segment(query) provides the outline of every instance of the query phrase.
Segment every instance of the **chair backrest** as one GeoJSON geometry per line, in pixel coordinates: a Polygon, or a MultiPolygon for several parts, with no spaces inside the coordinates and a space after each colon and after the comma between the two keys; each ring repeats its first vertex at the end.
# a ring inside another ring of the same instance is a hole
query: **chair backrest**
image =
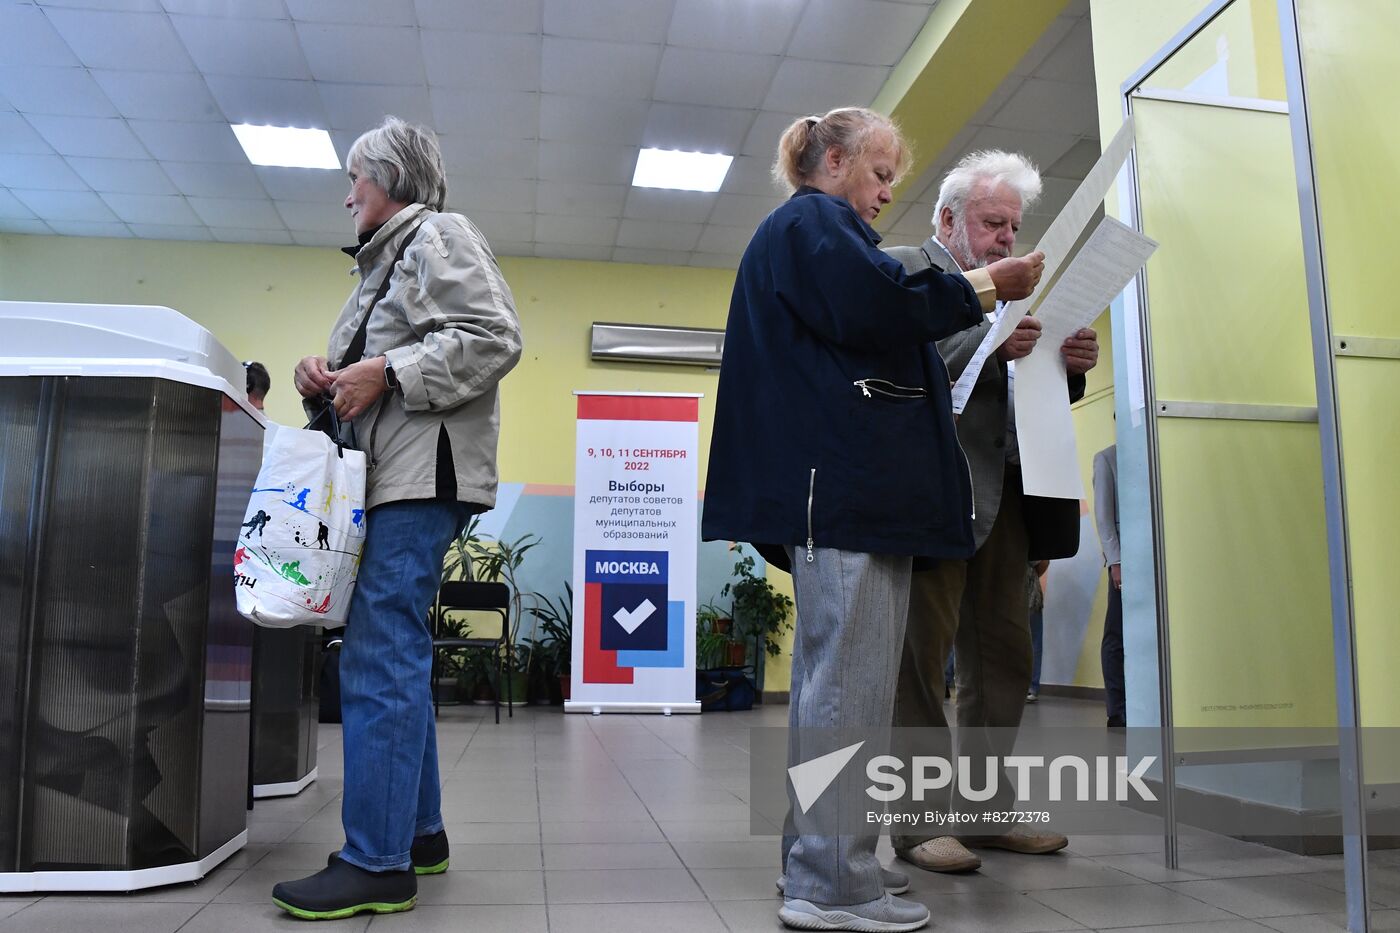
{"type": "Polygon", "coordinates": [[[467,581],[449,581],[441,585],[439,593],[439,604],[443,609],[492,610],[507,611],[510,605],[510,589],[505,583],[497,582],[467,581]]]}

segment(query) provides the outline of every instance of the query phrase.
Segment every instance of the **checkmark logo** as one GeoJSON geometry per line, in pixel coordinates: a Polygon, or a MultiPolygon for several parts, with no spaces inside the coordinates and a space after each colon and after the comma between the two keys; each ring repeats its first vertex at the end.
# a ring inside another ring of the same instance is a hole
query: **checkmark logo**
{"type": "Polygon", "coordinates": [[[832,783],[863,745],[863,741],[788,768],[788,773],[801,811],[805,815],[832,783]]]}
{"type": "Polygon", "coordinates": [[[631,611],[621,608],[615,612],[613,618],[625,631],[629,635],[633,634],[637,628],[653,615],[656,611],[656,606],[648,599],[644,599],[640,605],[631,611]]]}

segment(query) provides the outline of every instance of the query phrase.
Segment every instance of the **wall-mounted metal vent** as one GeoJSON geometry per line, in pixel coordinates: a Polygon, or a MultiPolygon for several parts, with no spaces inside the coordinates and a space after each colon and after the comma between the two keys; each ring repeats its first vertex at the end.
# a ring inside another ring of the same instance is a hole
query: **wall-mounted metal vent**
{"type": "Polygon", "coordinates": [[[596,322],[592,324],[591,355],[593,359],[718,367],[721,361],[725,331],[718,329],[673,327],[596,322]]]}

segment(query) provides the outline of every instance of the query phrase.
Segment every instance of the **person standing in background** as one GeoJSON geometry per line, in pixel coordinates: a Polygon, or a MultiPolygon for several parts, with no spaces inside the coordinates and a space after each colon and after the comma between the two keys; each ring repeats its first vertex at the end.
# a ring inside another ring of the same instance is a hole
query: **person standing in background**
{"type": "Polygon", "coordinates": [[[1116,444],[1095,454],[1093,465],[1093,481],[1095,504],[1095,521],[1109,578],[1108,601],[1101,645],[1101,665],[1106,695],[1108,728],[1123,728],[1126,724],[1126,695],[1124,675],[1121,588],[1122,584],[1117,485],[1116,444]]]}
{"type": "Polygon", "coordinates": [[[1043,613],[1045,602],[1046,577],[1049,565],[1048,559],[1028,564],[1027,583],[1029,610],[1029,621],[1033,653],[1031,683],[1026,698],[1026,703],[1034,703],[1038,701],[1043,655],[1043,613]]]}
{"type": "Polygon", "coordinates": [[[248,361],[243,363],[246,376],[246,393],[249,403],[259,411],[263,411],[265,398],[270,389],[270,376],[266,368],[262,363],[255,361],[248,361]]]}

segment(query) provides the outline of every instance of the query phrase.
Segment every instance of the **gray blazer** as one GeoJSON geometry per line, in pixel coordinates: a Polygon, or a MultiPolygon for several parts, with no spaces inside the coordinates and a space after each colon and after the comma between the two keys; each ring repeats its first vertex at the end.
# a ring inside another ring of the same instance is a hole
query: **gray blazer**
{"type": "Polygon", "coordinates": [[[1095,509],[1095,520],[1106,565],[1110,566],[1121,563],[1117,485],[1116,445],[1112,445],[1095,454],[1093,465],[1093,482],[1095,509]]]}
{"type": "MultiPolygon", "coordinates": [[[[974,537],[979,549],[989,534],[1001,503],[1006,467],[1008,384],[1006,364],[993,353],[986,361],[964,411],[957,420],[957,434],[970,466],[974,496],[974,537]]],[[[957,380],[992,325],[985,322],[937,342],[937,347],[953,381],[957,380]]],[[[886,252],[900,261],[909,273],[935,266],[954,275],[960,272],[958,265],[942,244],[931,236],[921,247],[888,247],[886,252]]],[[[1058,529],[1064,520],[1056,513],[1044,519],[1056,526],[1057,538],[1077,537],[1077,503],[1072,528],[1058,529]]],[[[1084,376],[1070,376],[1069,384],[1071,402],[1083,396],[1085,388],[1084,376]]],[[[1027,527],[1034,539],[1040,529],[1027,527]]],[[[1028,513],[1028,527],[1035,520],[1028,513]]],[[[1076,545],[1071,541],[1068,546],[1071,553],[1076,545]]]]}

